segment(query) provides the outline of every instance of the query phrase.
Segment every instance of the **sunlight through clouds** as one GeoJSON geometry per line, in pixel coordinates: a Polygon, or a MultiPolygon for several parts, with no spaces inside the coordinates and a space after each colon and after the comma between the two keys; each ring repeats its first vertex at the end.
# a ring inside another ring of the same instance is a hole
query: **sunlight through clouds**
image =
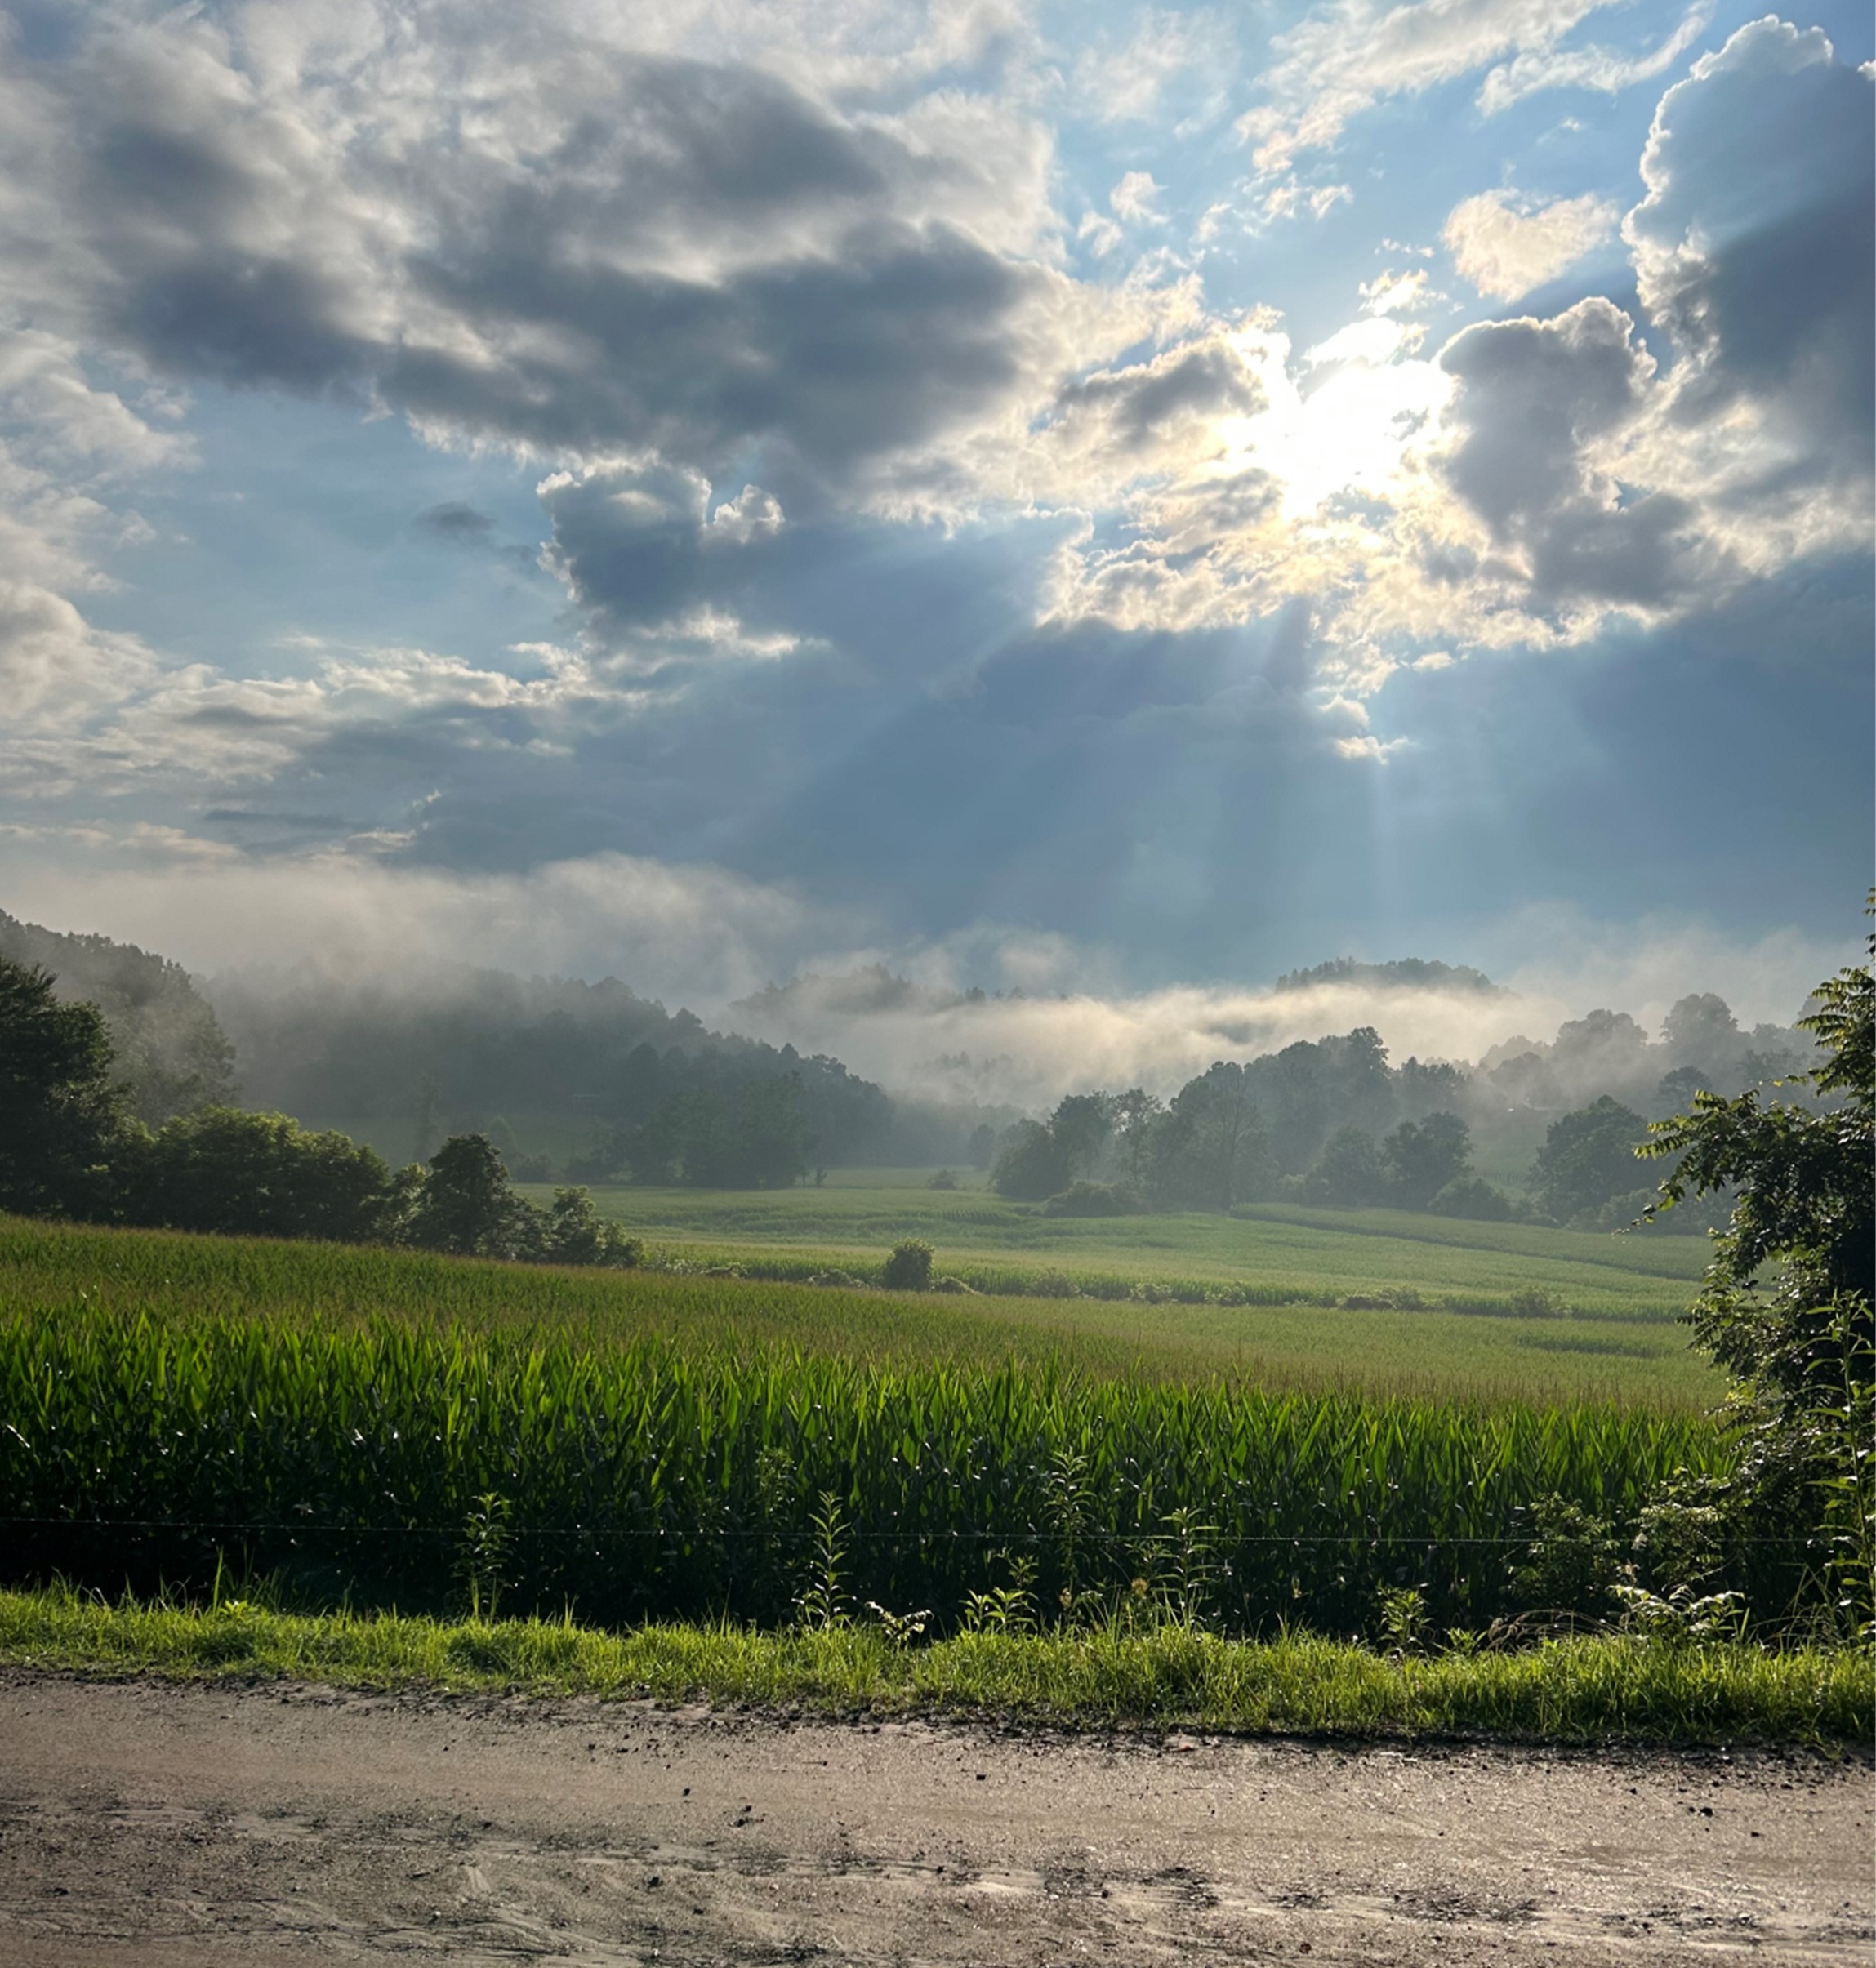
{"type": "MultiPolygon", "coordinates": [[[[1479,839],[1518,839],[1569,893],[1605,879],[1519,777],[1562,691],[1612,757],[1608,710],[1710,650],[1709,676],[1653,706],[1649,742],[1682,776],[1647,797],[1654,830],[1703,793],[1678,732],[1723,687],[1737,730],[1761,727],[1766,675],[1793,648],[1818,743],[1846,745],[1865,691],[1872,478],[1871,24],[1839,2],[1788,20],[1678,0],[1290,0],[1266,12],[1114,4],[1086,12],[1008,0],[498,8],[489,0],[360,0],[327,9],[129,1],[60,29],[9,14],[0,109],[0,823],[209,841],[208,812],[326,816],[292,850],[506,878],[610,853],[856,906],[914,943],[994,919],[1161,973],[1250,960],[1303,911],[1383,907],[1368,798],[1434,844],[1388,884],[1513,893],[1513,859],[1474,875],[1479,839]]],[[[1804,857],[1784,781],[1763,793],[1778,868],[1804,857]]],[[[1691,841],[1676,851],[1704,907],[1727,906],[1726,873],[1691,841]]],[[[1868,776],[1845,752],[1820,779],[1853,804],[1868,776]]]]}

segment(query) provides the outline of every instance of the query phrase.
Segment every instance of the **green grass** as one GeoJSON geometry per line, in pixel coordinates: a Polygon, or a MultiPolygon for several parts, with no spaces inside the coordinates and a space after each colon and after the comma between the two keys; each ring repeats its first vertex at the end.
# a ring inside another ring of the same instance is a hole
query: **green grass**
{"type": "Polygon", "coordinates": [[[0,1664],[16,1668],[198,1679],[290,1677],[353,1688],[485,1690],[778,1708],[841,1715],[983,1716],[1072,1728],[1179,1725],[1236,1733],[1365,1738],[1469,1735],[1586,1743],[1761,1742],[1866,1747],[1876,1718],[1876,1667],[1865,1652],[1764,1650],[1742,1645],[1669,1647],[1621,1636],[1549,1642],[1523,1651],[1390,1661],[1367,1650],[1298,1633],[1261,1644],[1229,1641],[1178,1626],[1059,1636],[965,1635],[925,1647],[896,1647],[871,1627],[767,1633],[733,1626],[652,1625],[619,1634],[537,1620],[458,1623],[399,1614],[291,1615],[239,1602],[206,1610],[98,1600],[56,1589],[0,1594],[0,1664]]]}

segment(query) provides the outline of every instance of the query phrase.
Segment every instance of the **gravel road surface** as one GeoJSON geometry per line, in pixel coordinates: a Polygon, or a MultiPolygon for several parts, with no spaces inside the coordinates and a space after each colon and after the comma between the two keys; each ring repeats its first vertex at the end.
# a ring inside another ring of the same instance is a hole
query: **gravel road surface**
{"type": "Polygon", "coordinates": [[[1361,1748],[1178,1737],[1064,1738],[956,1725],[840,1724],[582,1703],[359,1695],[298,1685],[247,1689],[101,1682],[0,1675],[0,1964],[5,1968],[214,1968],[220,1963],[433,1958],[453,1963],[1005,1965],[1265,1961],[1409,1965],[1870,1963],[1876,1791],[1869,1763],[1749,1753],[1584,1755],[1487,1748],[1361,1748]]]}

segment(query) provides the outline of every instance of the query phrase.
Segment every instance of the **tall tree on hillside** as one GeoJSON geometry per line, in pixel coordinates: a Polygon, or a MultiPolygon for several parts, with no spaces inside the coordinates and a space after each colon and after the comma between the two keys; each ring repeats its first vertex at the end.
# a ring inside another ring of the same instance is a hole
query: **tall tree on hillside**
{"type": "Polygon", "coordinates": [[[96,1216],[108,1208],[112,1187],[109,1162],[125,1128],[120,1095],[112,1081],[113,1053],[101,1013],[88,1001],[59,1002],[49,971],[0,959],[0,1209],[25,1214],[96,1216]]]}

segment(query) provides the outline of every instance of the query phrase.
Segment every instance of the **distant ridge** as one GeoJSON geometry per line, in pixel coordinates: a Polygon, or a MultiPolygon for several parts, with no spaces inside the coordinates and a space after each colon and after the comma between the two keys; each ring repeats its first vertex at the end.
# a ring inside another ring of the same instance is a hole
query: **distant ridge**
{"type": "Polygon", "coordinates": [[[1297,991],[1326,984],[1358,984],[1387,988],[1410,988],[1464,992],[1483,996],[1505,997],[1515,995],[1476,968],[1411,957],[1375,964],[1343,956],[1310,968],[1286,973],[1277,979],[1274,989],[1279,991],[1297,991]]]}

